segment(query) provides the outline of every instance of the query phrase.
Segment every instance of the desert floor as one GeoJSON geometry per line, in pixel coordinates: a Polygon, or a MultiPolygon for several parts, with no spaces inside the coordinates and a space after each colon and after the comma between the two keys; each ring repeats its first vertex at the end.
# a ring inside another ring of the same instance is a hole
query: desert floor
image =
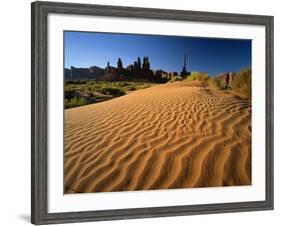
{"type": "Polygon", "coordinates": [[[241,185],[251,185],[251,102],[225,91],[219,91],[204,86],[200,83],[191,85],[183,82],[175,82],[139,90],[124,96],[104,102],[65,110],[65,131],[64,171],[65,193],[120,191],[145,190],[157,189],[241,185]]]}

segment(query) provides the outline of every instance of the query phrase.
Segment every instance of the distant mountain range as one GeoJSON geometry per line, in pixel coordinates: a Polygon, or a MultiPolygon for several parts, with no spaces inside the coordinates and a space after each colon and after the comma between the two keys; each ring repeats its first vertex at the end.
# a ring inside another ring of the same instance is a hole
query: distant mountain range
{"type": "Polygon", "coordinates": [[[64,71],[65,80],[81,80],[96,79],[100,79],[105,73],[105,69],[95,66],[94,66],[87,68],[78,68],[71,66],[71,68],[65,68],[64,71]]]}

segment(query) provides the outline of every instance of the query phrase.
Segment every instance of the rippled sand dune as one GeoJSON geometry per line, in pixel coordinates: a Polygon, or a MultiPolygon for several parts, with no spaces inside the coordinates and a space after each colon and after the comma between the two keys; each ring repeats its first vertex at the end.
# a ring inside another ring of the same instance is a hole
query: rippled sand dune
{"type": "Polygon", "coordinates": [[[188,86],[182,82],[170,83],[137,91],[121,97],[104,102],[65,110],[65,136],[64,167],[65,193],[124,191],[158,189],[240,185],[251,185],[251,102],[221,91],[217,91],[201,85],[188,86]]]}

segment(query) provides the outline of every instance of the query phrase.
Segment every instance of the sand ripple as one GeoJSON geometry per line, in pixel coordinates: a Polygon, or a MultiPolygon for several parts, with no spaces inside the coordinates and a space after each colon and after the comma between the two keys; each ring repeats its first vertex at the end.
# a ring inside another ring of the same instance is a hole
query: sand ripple
{"type": "Polygon", "coordinates": [[[65,150],[64,155],[65,193],[124,191],[157,189],[220,186],[241,185],[251,185],[251,102],[228,94],[210,89],[204,86],[190,87],[177,82],[172,84],[166,84],[137,91],[127,95],[109,101],[71,109],[65,110],[65,150]]]}

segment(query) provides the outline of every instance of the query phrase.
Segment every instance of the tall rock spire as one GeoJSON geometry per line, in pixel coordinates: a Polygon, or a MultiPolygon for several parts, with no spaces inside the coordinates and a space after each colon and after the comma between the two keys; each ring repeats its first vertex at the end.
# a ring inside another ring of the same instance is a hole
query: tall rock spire
{"type": "Polygon", "coordinates": [[[118,57],[117,68],[120,73],[123,69],[123,65],[120,57],[119,59],[118,57]]]}
{"type": "Polygon", "coordinates": [[[186,67],[186,54],[184,54],[184,58],[183,67],[181,72],[181,76],[184,77],[186,77],[188,74],[186,67]]]}

